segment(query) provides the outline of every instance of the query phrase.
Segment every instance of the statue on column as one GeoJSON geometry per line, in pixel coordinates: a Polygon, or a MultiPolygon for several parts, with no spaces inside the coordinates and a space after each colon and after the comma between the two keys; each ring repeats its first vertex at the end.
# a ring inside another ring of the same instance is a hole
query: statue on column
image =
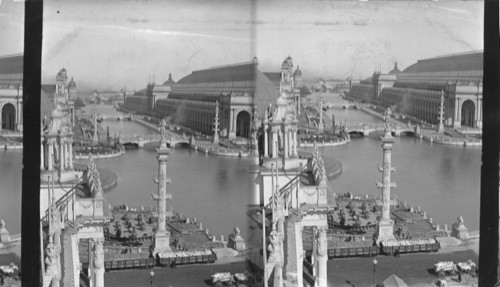
{"type": "Polygon", "coordinates": [[[326,232],[326,227],[322,226],[323,227],[318,227],[317,230],[318,230],[316,239],[317,241],[317,252],[319,256],[326,256],[328,251],[327,241],[326,232]]]}
{"type": "Polygon", "coordinates": [[[389,127],[390,120],[389,122],[392,112],[390,107],[387,107],[387,108],[384,113],[384,117],[385,123],[386,128],[389,129],[390,125],[389,127]]]}
{"type": "Polygon", "coordinates": [[[166,123],[165,119],[162,119],[159,124],[161,139],[164,140],[166,136],[166,123]]]}
{"type": "Polygon", "coordinates": [[[103,243],[103,239],[101,238],[100,238],[92,240],[94,241],[93,250],[92,250],[94,257],[94,263],[93,261],[94,266],[96,269],[100,269],[104,268],[104,256],[103,243]]]}
{"type": "Polygon", "coordinates": [[[275,230],[274,230],[270,233],[269,238],[270,243],[268,246],[269,255],[268,262],[278,264],[276,263],[281,262],[280,246],[279,246],[281,242],[280,237],[280,233],[275,230]]]}
{"type": "Polygon", "coordinates": [[[51,216],[50,220],[49,231],[50,235],[52,235],[57,231],[61,232],[59,231],[62,229],[61,222],[61,215],[59,207],[58,207],[54,204],[52,204],[50,208],[51,210],[51,216]]]}
{"type": "Polygon", "coordinates": [[[285,207],[284,198],[277,193],[274,195],[275,199],[274,200],[275,204],[275,208],[274,210],[275,214],[273,215],[275,219],[276,220],[283,219],[285,216],[285,207]]]}
{"type": "Polygon", "coordinates": [[[273,116],[273,111],[272,104],[270,103],[268,108],[266,112],[266,117],[267,119],[271,119],[273,116]]]}
{"type": "Polygon", "coordinates": [[[57,282],[61,279],[61,275],[59,271],[59,265],[58,263],[60,251],[60,246],[54,245],[51,241],[45,250],[46,252],[45,265],[46,263],[45,272],[43,279],[43,287],[50,287],[52,282],[57,282]]]}

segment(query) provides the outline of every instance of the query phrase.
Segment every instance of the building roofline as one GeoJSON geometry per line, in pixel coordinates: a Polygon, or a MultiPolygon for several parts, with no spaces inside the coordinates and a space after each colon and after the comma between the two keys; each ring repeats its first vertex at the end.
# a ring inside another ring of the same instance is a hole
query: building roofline
{"type": "Polygon", "coordinates": [[[243,62],[226,65],[210,67],[210,68],[198,70],[193,71],[192,73],[209,70],[223,69],[225,68],[241,66],[248,65],[253,65],[257,66],[259,64],[253,61],[246,61],[248,62],[243,62]]]}
{"type": "Polygon", "coordinates": [[[448,58],[458,56],[473,55],[483,53],[485,52],[482,50],[474,50],[476,51],[471,51],[458,53],[441,55],[430,58],[428,58],[420,60],[419,61],[433,60],[443,58],[448,58]]]}
{"type": "Polygon", "coordinates": [[[23,57],[24,55],[24,53],[18,53],[14,54],[4,55],[0,56],[0,59],[3,59],[17,57],[23,57]]]}

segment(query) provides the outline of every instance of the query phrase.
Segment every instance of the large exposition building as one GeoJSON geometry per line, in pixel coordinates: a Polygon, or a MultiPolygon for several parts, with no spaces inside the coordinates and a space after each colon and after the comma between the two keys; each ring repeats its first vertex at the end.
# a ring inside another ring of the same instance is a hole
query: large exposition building
{"type": "Polygon", "coordinates": [[[352,86],[349,96],[354,99],[386,106],[391,106],[400,112],[411,115],[431,123],[437,123],[442,91],[444,93],[445,125],[456,128],[465,127],[482,128],[482,107],[483,51],[449,55],[420,60],[401,72],[396,68],[388,74],[383,74],[379,72],[375,72],[372,77],[352,86]]]}
{"type": "Polygon", "coordinates": [[[0,120],[0,131],[5,130],[22,132],[23,128],[22,119],[23,77],[23,55],[21,54],[0,57],[0,111],[1,115],[0,120]]]}
{"type": "Polygon", "coordinates": [[[146,88],[125,99],[125,108],[145,114],[149,114],[160,118],[169,116],[176,123],[209,135],[213,135],[216,105],[219,105],[220,136],[232,139],[237,137],[250,139],[254,114],[260,119],[264,119],[267,107],[275,103],[280,94],[284,94],[290,103],[298,103],[299,99],[298,85],[301,81],[301,73],[299,69],[294,71],[292,57],[288,57],[283,61],[281,73],[263,73],[259,71],[257,57],[250,62],[228,65],[195,71],[175,83],[170,79],[162,85],[149,84],[146,88]]]}

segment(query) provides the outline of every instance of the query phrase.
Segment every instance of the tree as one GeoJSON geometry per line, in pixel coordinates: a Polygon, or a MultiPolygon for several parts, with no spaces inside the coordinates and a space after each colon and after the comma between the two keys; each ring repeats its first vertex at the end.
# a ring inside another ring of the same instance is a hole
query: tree
{"type": "Polygon", "coordinates": [[[340,220],[339,224],[340,222],[340,226],[345,226],[345,221],[346,223],[345,217],[341,217],[340,220]]]}
{"type": "Polygon", "coordinates": [[[131,236],[132,240],[136,240],[137,239],[137,235],[138,235],[135,229],[136,228],[133,228],[131,234],[131,236]]]}
{"type": "Polygon", "coordinates": [[[363,202],[361,206],[361,210],[364,211],[368,210],[367,209],[367,206],[366,202],[363,202]]]}
{"type": "Polygon", "coordinates": [[[310,89],[306,86],[302,86],[301,88],[300,86],[300,96],[303,97],[307,96],[307,95],[311,94],[311,93],[310,89]]]}
{"type": "Polygon", "coordinates": [[[77,110],[83,107],[85,107],[85,105],[84,101],[80,98],[76,98],[74,101],[74,106],[75,110],[77,110]]]}

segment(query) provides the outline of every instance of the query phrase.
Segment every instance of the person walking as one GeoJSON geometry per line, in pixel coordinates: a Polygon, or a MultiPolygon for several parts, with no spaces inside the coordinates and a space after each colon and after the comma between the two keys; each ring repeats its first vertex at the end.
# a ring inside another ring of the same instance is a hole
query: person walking
{"type": "Polygon", "coordinates": [[[154,271],[152,270],[149,272],[150,276],[150,283],[152,287],[153,285],[154,271]]]}

